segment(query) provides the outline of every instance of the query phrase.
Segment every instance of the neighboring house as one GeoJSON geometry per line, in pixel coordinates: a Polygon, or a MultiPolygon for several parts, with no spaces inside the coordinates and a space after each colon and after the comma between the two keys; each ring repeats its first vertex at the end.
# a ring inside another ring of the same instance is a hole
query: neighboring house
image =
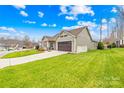
{"type": "Polygon", "coordinates": [[[42,47],[46,49],[47,50],[55,50],[62,51],[66,51],[74,53],[85,52],[88,50],[96,49],[97,47],[97,42],[93,41],[91,36],[87,27],[85,26],[86,27],[82,27],[68,31],[64,30],[66,31],[61,31],[60,33],[52,37],[46,36],[45,35],[42,39],[42,47]]]}
{"type": "Polygon", "coordinates": [[[117,47],[119,47],[124,46],[124,36],[122,32],[116,31],[112,31],[109,37],[108,37],[103,41],[111,43],[115,43],[117,47]]]}
{"type": "Polygon", "coordinates": [[[117,47],[119,47],[124,46],[124,37],[123,33],[116,32],[117,33],[116,36],[115,40],[116,38],[115,42],[117,47]],[[119,34],[121,35],[118,35],[119,34]]]}

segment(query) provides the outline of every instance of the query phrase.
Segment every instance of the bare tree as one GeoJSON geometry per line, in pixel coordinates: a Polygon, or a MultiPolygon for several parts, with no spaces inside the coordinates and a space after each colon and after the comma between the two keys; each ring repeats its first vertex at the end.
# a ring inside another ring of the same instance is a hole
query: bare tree
{"type": "Polygon", "coordinates": [[[107,18],[107,38],[109,38],[109,32],[110,34],[109,29],[109,18],[107,18]]]}
{"type": "Polygon", "coordinates": [[[122,39],[123,39],[124,33],[124,8],[121,6],[120,6],[117,8],[118,12],[118,24],[117,22],[118,26],[117,24],[118,32],[119,37],[117,38],[122,39]]]}
{"type": "Polygon", "coordinates": [[[102,17],[101,19],[100,30],[100,42],[102,42],[102,17]]]}
{"type": "Polygon", "coordinates": [[[31,48],[32,44],[30,40],[30,37],[27,35],[25,35],[23,41],[23,45],[24,43],[25,48],[31,48]]]}

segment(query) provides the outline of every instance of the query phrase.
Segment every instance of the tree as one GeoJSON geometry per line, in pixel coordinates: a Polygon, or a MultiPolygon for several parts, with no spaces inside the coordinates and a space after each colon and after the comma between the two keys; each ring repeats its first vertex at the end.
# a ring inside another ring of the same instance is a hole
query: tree
{"type": "Polygon", "coordinates": [[[30,37],[26,35],[25,35],[23,41],[24,47],[29,48],[33,47],[32,46],[32,42],[31,44],[30,37]]]}
{"type": "Polygon", "coordinates": [[[118,6],[117,8],[118,12],[118,16],[116,24],[118,25],[116,25],[117,31],[117,32],[118,38],[117,36],[118,40],[123,40],[124,34],[124,7],[122,6],[118,6]]]}
{"type": "Polygon", "coordinates": [[[101,20],[100,31],[100,42],[102,42],[102,18],[101,20]]]}

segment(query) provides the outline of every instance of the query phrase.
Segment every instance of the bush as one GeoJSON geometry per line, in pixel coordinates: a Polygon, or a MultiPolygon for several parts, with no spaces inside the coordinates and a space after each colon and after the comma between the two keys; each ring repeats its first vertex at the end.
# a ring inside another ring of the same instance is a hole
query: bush
{"type": "Polygon", "coordinates": [[[104,46],[103,42],[99,42],[97,48],[98,49],[99,49],[103,50],[104,48],[104,46]]]}
{"type": "Polygon", "coordinates": [[[120,45],[121,48],[124,48],[124,45],[120,45]]]}
{"type": "Polygon", "coordinates": [[[111,44],[106,47],[111,49],[112,47],[112,45],[111,44]]]}
{"type": "Polygon", "coordinates": [[[106,47],[111,48],[115,48],[116,46],[116,44],[114,43],[111,44],[106,47]]]}
{"type": "Polygon", "coordinates": [[[39,45],[35,46],[35,49],[38,50],[39,49],[39,45]]]}
{"type": "Polygon", "coordinates": [[[117,44],[113,43],[111,44],[112,48],[115,48],[117,46],[115,45],[117,44]]]}
{"type": "Polygon", "coordinates": [[[45,49],[43,48],[39,48],[38,51],[45,51],[45,49]]]}

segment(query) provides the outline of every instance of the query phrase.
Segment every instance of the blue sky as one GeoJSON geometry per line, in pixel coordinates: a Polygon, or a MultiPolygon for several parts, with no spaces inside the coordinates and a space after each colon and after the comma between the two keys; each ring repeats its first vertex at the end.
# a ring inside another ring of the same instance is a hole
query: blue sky
{"type": "Polygon", "coordinates": [[[107,26],[106,28],[107,19],[109,19],[109,22],[115,22],[116,20],[115,16],[116,18],[117,11],[116,6],[111,5],[107,6],[108,5],[100,6],[102,5],[86,6],[70,6],[72,5],[65,6],[51,5],[53,6],[47,5],[29,5],[25,6],[23,5],[13,6],[1,5],[0,8],[0,36],[8,36],[15,37],[13,36],[22,37],[25,35],[29,35],[31,38],[32,39],[38,40],[42,38],[42,36],[46,35],[50,35],[50,36],[54,35],[59,32],[63,29],[67,29],[68,30],[76,28],[82,26],[88,26],[92,35],[92,36],[94,39],[98,39],[99,35],[99,26],[101,21],[100,21],[102,18],[103,26],[103,35],[105,38],[106,34],[107,26]]]}

